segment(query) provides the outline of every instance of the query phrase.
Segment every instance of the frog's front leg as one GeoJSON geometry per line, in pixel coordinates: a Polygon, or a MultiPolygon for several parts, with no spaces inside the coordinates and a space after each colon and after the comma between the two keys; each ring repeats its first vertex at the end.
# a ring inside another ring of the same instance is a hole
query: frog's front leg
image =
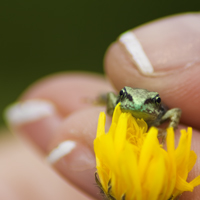
{"type": "MultiPolygon", "coordinates": [[[[168,127],[169,129],[169,127],[173,127],[175,130],[178,126],[182,111],[180,110],[182,109],[177,108],[175,108],[168,110],[162,117],[160,123],[160,124],[169,119],[170,121],[168,127]]],[[[167,133],[166,130],[160,129],[159,132],[158,137],[161,138],[163,144],[164,143],[165,143],[167,133]]]]}
{"type": "Polygon", "coordinates": [[[161,121],[162,122],[163,122],[169,119],[170,121],[168,127],[173,127],[175,130],[178,126],[182,111],[180,110],[182,109],[176,108],[174,108],[169,110],[162,116],[161,121]]]}
{"type": "Polygon", "coordinates": [[[107,94],[107,114],[111,116],[113,115],[114,109],[115,108],[118,96],[115,94],[111,92],[107,94]]]}

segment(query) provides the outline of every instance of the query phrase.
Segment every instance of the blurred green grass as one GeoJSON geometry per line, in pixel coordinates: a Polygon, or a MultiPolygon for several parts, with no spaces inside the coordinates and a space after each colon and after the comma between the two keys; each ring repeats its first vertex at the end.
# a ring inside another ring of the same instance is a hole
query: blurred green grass
{"type": "MultiPolygon", "coordinates": [[[[0,5],[0,23],[1,27],[0,36],[0,89],[1,93],[0,108],[0,113],[2,113],[4,107],[16,100],[19,95],[29,84],[46,75],[60,71],[75,70],[82,70],[103,73],[103,57],[106,50],[110,43],[116,39],[118,35],[127,30],[146,22],[165,16],[182,12],[195,11],[200,11],[200,0],[183,1],[177,0],[172,1],[160,0],[142,0],[138,1],[132,0],[123,1],[117,0],[103,0],[99,1],[95,0],[53,1],[29,0],[1,0],[0,5]]],[[[1,116],[0,124],[4,124],[1,116]]]]}

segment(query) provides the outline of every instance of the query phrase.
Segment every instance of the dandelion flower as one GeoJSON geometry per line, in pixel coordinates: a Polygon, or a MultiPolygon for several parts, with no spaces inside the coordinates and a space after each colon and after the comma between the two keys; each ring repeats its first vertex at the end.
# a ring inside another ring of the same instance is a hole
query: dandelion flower
{"type": "Polygon", "coordinates": [[[115,109],[113,116],[111,127],[107,133],[105,133],[105,122],[106,118],[104,113],[100,113],[96,138],[94,142],[94,148],[96,156],[96,166],[97,170],[96,177],[96,182],[108,200],[171,200],[175,199],[185,191],[191,191],[192,193],[194,187],[200,184],[200,176],[196,177],[193,181],[187,183],[187,177],[189,172],[193,167],[197,158],[195,152],[190,150],[192,134],[192,129],[182,130],[180,140],[177,148],[175,150],[174,139],[174,133],[173,128],[168,128],[166,142],[167,150],[164,149],[157,138],[158,134],[158,130],[153,126],[147,133],[147,125],[144,120],[136,119],[129,113],[122,113],[118,104],[115,109]]]}

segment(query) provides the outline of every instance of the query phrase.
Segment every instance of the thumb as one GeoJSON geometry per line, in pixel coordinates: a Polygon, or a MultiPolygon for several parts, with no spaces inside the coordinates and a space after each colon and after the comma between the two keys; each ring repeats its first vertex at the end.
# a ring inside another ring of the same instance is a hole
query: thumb
{"type": "Polygon", "coordinates": [[[186,124],[198,128],[200,128],[199,118],[200,120],[200,77],[199,79],[200,70],[200,14],[184,14],[165,18],[149,23],[124,33],[120,36],[118,40],[109,47],[105,57],[105,69],[108,76],[118,90],[125,86],[144,88],[153,91],[159,92],[162,99],[170,108],[177,107],[182,109],[182,116],[181,121],[186,124]]]}

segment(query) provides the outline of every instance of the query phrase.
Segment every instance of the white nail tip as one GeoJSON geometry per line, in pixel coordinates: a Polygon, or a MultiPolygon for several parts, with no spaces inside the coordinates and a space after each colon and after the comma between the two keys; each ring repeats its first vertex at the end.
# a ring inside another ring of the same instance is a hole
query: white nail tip
{"type": "Polygon", "coordinates": [[[63,157],[70,153],[76,146],[76,142],[69,140],[67,141],[65,141],[59,144],[59,146],[53,150],[52,151],[47,158],[47,161],[52,164],[56,162],[63,157]]]}
{"type": "Polygon", "coordinates": [[[131,56],[134,63],[141,72],[142,73],[146,74],[150,74],[153,73],[154,69],[144,51],[140,43],[136,37],[133,32],[129,31],[127,32],[126,32],[119,37],[119,40],[124,46],[131,56]]]}
{"type": "Polygon", "coordinates": [[[28,101],[20,102],[16,103],[8,107],[5,111],[5,117],[9,124],[10,123],[12,125],[20,125],[28,123],[43,118],[47,116],[53,115],[55,112],[55,108],[53,104],[47,101],[43,100],[26,100],[28,101]]]}

